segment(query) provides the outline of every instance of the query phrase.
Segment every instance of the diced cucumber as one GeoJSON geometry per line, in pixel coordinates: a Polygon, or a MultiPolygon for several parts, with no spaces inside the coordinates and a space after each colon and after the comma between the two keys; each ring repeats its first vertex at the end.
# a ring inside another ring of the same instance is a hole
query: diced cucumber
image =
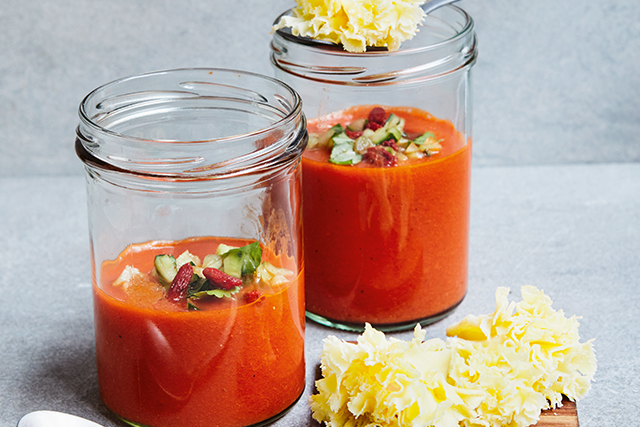
{"type": "Polygon", "coordinates": [[[404,120],[397,116],[393,114],[391,114],[385,123],[383,127],[378,129],[370,136],[367,135],[373,143],[377,145],[383,142],[391,139],[395,141],[399,141],[403,138],[404,134],[403,135],[404,120]]]}
{"type": "Polygon", "coordinates": [[[395,139],[395,135],[390,132],[389,130],[384,127],[375,131],[373,135],[370,138],[371,142],[377,145],[389,139],[395,139]]]}
{"type": "Polygon", "coordinates": [[[233,249],[236,249],[236,247],[231,246],[224,244],[219,244],[219,245],[216,250],[215,254],[220,256],[233,249]]]}
{"type": "Polygon", "coordinates": [[[176,268],[179,269],[183,265],[190,262],[194,265],[199,265],[201,264],[200,260],[197,256],[192,254],[187,250],[182,253],[176,260],[176,268]]]}
{"type": "Polygon", "coordinates": [[[175,277],[177,273],[177,267],[176,260],[174,256],[170,255],[162,254],[164,255],[157,255],[154,260],[154,266],[161,282],[165,285],[170,285],[175,277]]]}
{"type": "Polygon", "coordinates": [[[398,127],[401,123],[402,119],[396,115],[392,113],[390,115],[385,123],[384,127],[390,128],[394,127],[398,127]]]}
{"type": "Polygon", "coordinates": [[[238,251],[233,251],[223,259],[223,271],[227,274],[234,277],[238,278],[242,278],[242,253],[238,251]]]}
{"type": "Polygon", "coordinates": [[[403,135],[402,131],[397,127],[393,127],[389,129],[389,135],[396,141],[400,141],[403,135]]]}
{"type": "Polygon", "coordinates": [[[237,248],[232,249],[222,255],[223,261],[223,271],[228,274],[234,277],[240,278],[245,275],[253,274],[261,261],[262,253],[262,249],[257,241],[251,244],[237,248]]]}
{"type": "Polygon", "coordinates": [[[367,122],[367,118],[361,118],[355,120],[348,125],[347,128],[352,131],[357,131],[355,132],[363,131],[367,122]]]}
{"type": "Polygon", "coordinates": [[[203,268],[207,268],[209,267],[219,269],[222,265],[222,258],[220,255],[216,254],[210,254],[205,256],[203,260],[202,266],[203,268]]]}
{"type": "Polygon", "coordinates": [[[362,156],[355,152],[353,146],[348,143],[343,143],[341,144],[335,144],[332,150],[329,161],[331,163],[342,165],[355,164],[359,163],[362,159],[362,156]]]}

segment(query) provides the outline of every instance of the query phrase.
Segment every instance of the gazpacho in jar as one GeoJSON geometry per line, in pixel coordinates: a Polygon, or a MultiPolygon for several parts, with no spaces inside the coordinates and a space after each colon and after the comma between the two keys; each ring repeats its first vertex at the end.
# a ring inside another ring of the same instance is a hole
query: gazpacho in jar
{"type": "Polygon", "coordinates": [[[100,394],[105,405],[129,423],[149,426],[178,427],[247,426],[265,422],[280,414],[297,401],[304,389],[304,309],[301,297],[303,279],[296,260],[283,256],[277,256],[257,242],[230,238],[200,237],[177,241],[155,241],[130,245],[114,260],[103,262],[100,268],[101,285],[94,284],[94,298],[97,360],[100,394]]]}
{"type": "Polygon", "coordinates": [[[309,120],[310,143],[303,155],[303,201],[306,309],[310,318],[326,325],[347,329],[363,329],[365,321],[382,330],[395,330],[413,327],[416,322],[427,324],[442,318],[460,303],[466,293],[467,274],[471,150],[471,143],[448,121],[439,119],[418,108],[375,105],[360,105],[309,120]]]}

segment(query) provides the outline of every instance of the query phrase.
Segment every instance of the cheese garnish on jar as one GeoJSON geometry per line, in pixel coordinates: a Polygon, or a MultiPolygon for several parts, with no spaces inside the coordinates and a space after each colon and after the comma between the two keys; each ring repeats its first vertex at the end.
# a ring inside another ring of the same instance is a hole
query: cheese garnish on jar
{"type": "Polygon", "coordinates": [[[542,410],[561,405],[562,394],[575,401],[585,396],[596,369],[596,360],[591,341],[579,343],[577,317],[566,318],[563,312],[552,310],[551,299],[535,287],[526,286],[521,289],[522,301],[516,304],[507,300],[508,288],[498,288],[496,295],[497,308],[494,313],[482,316],[469,316],[446,330],[450,338],[424,340],[425,331],[416,325],[413,340],[407,342],[388,337],[368,325],[356,344],[345,342],[331,336],[325,340],[321,360],[322,378],[316,382],[317,393],[309,398],[314,419],[329,426],[391,427],[458,426],[530,426],[538,421],[542,410]]]}
{"type": "Polygon", "coordinates": [[[273,27],[273,31],[290,26],[293,35],[307,37],[343,45],[344,49],[351,52],[364,52],[368,46],[386,47],[390,50],[397,50],[403,41],[411,39],[418,31],[418,26],[425,17],[424,11],[420,7],[426,0],[296,0],[298,6],[293,9],[293,16],[283,16],[279,22],[273,27]]]}

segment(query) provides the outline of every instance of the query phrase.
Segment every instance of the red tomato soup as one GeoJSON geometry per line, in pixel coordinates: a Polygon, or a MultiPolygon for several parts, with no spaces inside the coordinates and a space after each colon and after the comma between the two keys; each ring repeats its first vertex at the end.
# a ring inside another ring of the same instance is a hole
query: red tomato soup
{"type": "MultiPolygon", "coordinates": [[[[308,149],[303,156],[303,196],[306,308],[308,312],[339,323],[361,325],[366,321],[380,328],[407,325],[426,319],[436,320],[460,303],[466,292],[467,278],[471,146],[450,122],[438,119],[420,109],[401,107],[383,107],[388,114],[394,114],[405,120],[404,130],[407,135],[431,132],[440,140],[441,148],[436,154],[419,159],[410,159],[391,167],[376,167],[364,161],[354,165],[339,165],[328,162],[329,151],[321,149],[308,149]]],[[[322,133],[337,123],[344,126],[358,119],[366,118],[374,106],[359,106],[308,121],[309,133],[322,133]]]]}
{"type": "Polygon", "coordinates": [[[304,389],[304,308],[299,295],[302,290],[302,271],[296,268],[295,260],[283,260],[266,251],[262,256],[276,266],[290,269],[294,272],[289,281],[269,292],[262,290],[258,298],[242,298],[245,288],[233,298],[211,298],[200,305],[197,311],[187,309],[187,305],[173,304],[157,293],[164,290],[134,283],[126,291],[112,284],[128,264],[143,272],[153,271],[155,255],[171,254],[176,257],[186,249],[201,258],[214,252],[219,242],[240,247],[248,242],[207,237],[168,242],[150,242],[130,246],[115,259],[101,264],[101,287],[94,286],[94,299],[97,361],[100,395],[106,406],[127,421],[150,426],[177,427],[248,426],[278,415],[297,401],[304,389]]]}

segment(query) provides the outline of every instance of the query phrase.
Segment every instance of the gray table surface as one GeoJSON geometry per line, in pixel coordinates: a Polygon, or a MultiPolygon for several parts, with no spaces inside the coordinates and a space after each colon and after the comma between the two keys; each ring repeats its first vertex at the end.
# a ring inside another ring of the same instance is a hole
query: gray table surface
{"type": "MultiPolygon", "coordinates": [[[[567,315],[582,315],[580,331],[583,340],[594,338],[598,362],[596,379],[588,396],[577,404],[581,427],[638,425],[640,418],[640,328],[638,320],[640,269],[640,163],[499,167],[480,167],[473,170],[469,289],[466,299],[450,317],[427,328],[427,338],[444,336],[445,326],[467,315],[493,312],[496,286],[510,286],[513,299],[519,299],[519,286],[529,284],[542,288],[567,315]]],[[[123,426],[99,400],[94,357],[91,292],[84,182],[82,176],[0,178],[0,426],[15,426],[21,416],[33,410],[56,410],[80,415],[107,426],[123,426]]],[[[308,322],[306,332],[307,388],[301,401],[274,426],[313,426],[306,398],[311,393],[324,337],[331,335],[353,339],[355,334],[336,331],[308,322]]],[[[409,338],[412,333],[397,333],[396,337],[409,338]]]]}

